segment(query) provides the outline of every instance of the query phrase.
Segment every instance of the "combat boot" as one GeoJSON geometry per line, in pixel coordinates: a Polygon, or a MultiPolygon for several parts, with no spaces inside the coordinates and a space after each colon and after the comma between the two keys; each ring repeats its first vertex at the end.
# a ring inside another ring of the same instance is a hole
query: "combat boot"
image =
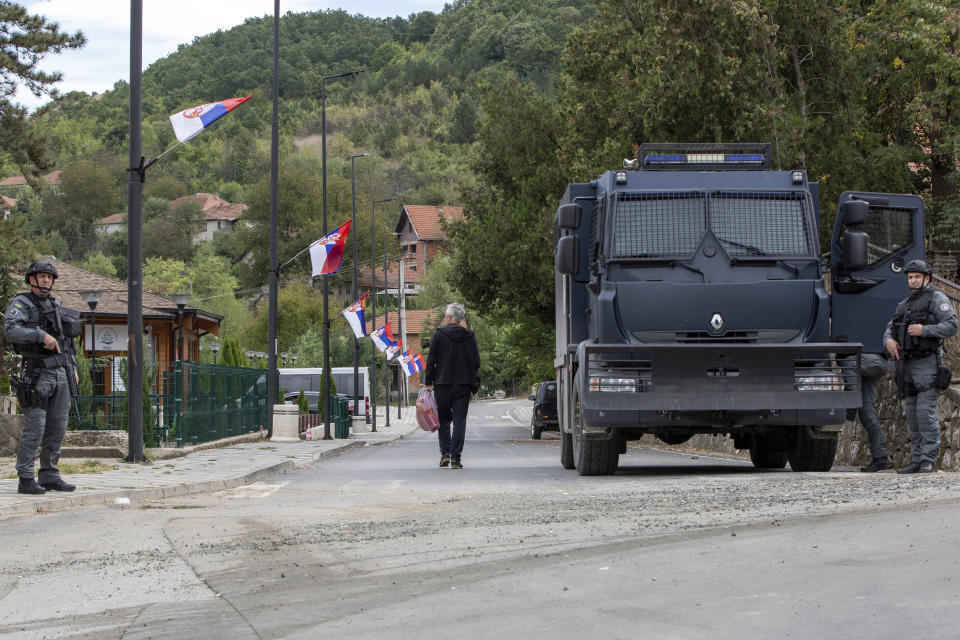
{"type": "Polygon", "coordinates": [[[917,474],[920,470],[921,464],[917,462],[912,462],[904,467],[897,469],[897,474],[917,474]]]}
{"type": "Polygon", "coordinates": [[[43,494],[47,491],[43,487],[38,484],[34,478],[26,478],[20,477],[19,479],[18,494],[43,494]]]}
{"type": "Polygon", "coordinates": [[[930,473],[934,472],[934,466],[932,462],[928,461],[924,461],[920,463],[919,469],[919,473],[930,473]]]}
{"type": "Polygon", "coordinates": [[[49,491],[57,491],[70,492],[75,490],[75,485],[63,481],[62,478],[57,478],[56,480],[48,482],[41,483],[41,487],[49,491]]]}
{"type": "Polygon", "coordinates": [[[880,458],[874,458],[870,464],[860,468],[860,472],[872,473],[893,468],[893,465],[887,456],[880,458]]]}

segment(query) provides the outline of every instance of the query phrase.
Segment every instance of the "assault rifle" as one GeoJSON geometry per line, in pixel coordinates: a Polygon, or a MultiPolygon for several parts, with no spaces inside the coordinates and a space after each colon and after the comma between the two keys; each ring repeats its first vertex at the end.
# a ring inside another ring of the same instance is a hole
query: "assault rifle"
{"type": "Polygon", "coordinates": [[[80,394],[77,380],[75,364],[73,358],[76,354],[74,338],[81,334],[82,326],[79,317],[79,312],[68,308],[63,308],[55,304],[52,311],[44,312],[52,314],[53,324],[56,332],[55,336],[60,346],[60,355],[63,357],[67,380],[73,406],[78,423],[81,425],[81,421],[77,399],[80,394]]]}

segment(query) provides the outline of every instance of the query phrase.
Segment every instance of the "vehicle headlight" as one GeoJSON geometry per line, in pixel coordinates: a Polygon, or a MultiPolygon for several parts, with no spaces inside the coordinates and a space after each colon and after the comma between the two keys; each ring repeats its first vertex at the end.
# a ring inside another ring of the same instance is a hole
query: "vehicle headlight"
{"type": "Polygon", "coordinates": [[[637,392],[638,382],[638,378],[634,377],[608,376],[591,376],[589,380],[589,387],[590,391],[598,392],[637,392]]]}
{"type": "Polygon", "coordinates": [[[843,381],[840,375],[831,373],[823,373],[815,375],[799,376],[797,380],[797,391],[843,391],[843,381]]]}

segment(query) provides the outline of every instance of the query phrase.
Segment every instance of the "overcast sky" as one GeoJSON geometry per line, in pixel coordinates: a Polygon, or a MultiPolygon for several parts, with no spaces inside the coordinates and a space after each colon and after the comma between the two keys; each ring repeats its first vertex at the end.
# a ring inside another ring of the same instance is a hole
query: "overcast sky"
{"type": "MultiPolygon", "coordinates": [[[[59,23],[62,29],[70,33],[83,30],[88,42],[82,49],[47,56],[42,65],[43,70],[58,70],[64,73],[63,81],[56,86],[63,94],[69,91],[100,92],[111,89],[116,81],[129,79],[129,3],[124,0],[18,0],[32,14],[38,14],[59,23]]],[[[274,3],[270,0],[214,0],[181,2],[165,0],[143,0],[143,64],[145,69],[153,62],[176,50],[179,44],[190,43],[194,37],[240,25],[246,18],[273,15],[274,3]]],[[[280,0],[281,13],[325,10],[342,8],[350,13],[374,17],[408,16],[421,11],[441,12],[447,0],[366,0],[361,3],[351,3],[344,0],[280,0]]],[[[16,97],[19,102],[32,109],[48,100],[21,90],[16,97]]]]}

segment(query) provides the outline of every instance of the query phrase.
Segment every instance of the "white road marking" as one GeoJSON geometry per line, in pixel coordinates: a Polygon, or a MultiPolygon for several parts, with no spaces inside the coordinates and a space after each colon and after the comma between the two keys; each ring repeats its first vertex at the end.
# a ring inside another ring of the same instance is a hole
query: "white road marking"
{"type": "Polygon", "coordinates": [[[230,499],[239,499],[262,498],[268,497],[290,483],[288,481],[276,484],[254,483],[215,493],[214,495],[218,497],[224,497],[230,499]]]}

